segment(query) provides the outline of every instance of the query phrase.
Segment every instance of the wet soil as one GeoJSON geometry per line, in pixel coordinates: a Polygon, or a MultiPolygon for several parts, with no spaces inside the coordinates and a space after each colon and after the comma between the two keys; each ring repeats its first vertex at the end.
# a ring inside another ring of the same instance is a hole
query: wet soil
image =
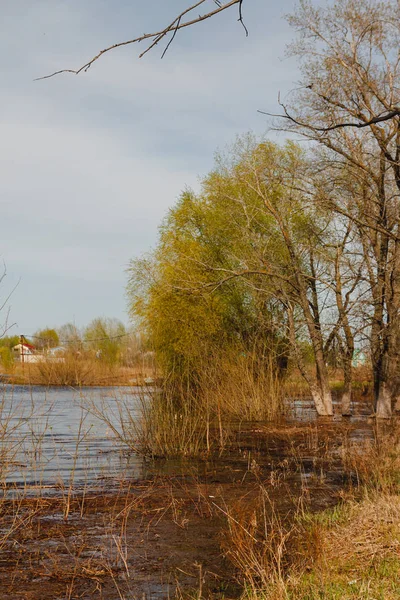
{"type": "Polygon", "coordinates": [[[316,420],[307,424],[296,414],[279,424],[232,424],[229,444],[222,455],[195,461],[155,461],[145,465],[140,479],[121,478],[82,489],[60,488],[56,497],[19,498],[11,486],[6,489],[0,507],[0,600],[13,599],[35,600],[94,599],[173,598],[188,595],[194,590],[198,598],[237,598],[242,591],[240,578],[226,555],[227,514],[240,510],[251,511],[262,489],[267,490],[271,502],[285,519],[290,515],[300,498],[308,510],[317,511],[337,503],[344,488],[352,483],[352,475],[343,468],[343,451],[350,445],[361,445],[375,436],[373,427],[366,417],[367,408],[359,405],[354,419],[316,420]]]}

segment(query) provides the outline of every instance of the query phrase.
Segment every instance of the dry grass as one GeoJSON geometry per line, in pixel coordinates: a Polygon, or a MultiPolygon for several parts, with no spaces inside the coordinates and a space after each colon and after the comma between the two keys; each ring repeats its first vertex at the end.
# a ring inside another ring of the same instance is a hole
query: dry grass
{"type": "Polygon", "coordinates": [[[282,500],[276,506],[270,499],[266,486],[261,484],[258,498],[251,500],[247,495],[243,501],[226,510],[227,532],[223,538],[226,555],[236,567],[239,579],[244,585],[246,598],[276,600],[398,600],[400,596],[400,453],[398,429],[397,425],[390,427],[381,427],[375,431],[375,440],[358,446],[343,446],[344,467],[358,485],[343,493],[341,502],[334,508],[314,514],[307,513],[301,500],[288,511],[282,514],[282,500]]]}
{"type": "Polygon", "coordinates": [[[276,419],[282,414],[284,409],[282,383],[274,362],[272,358],[260,358],[254,353],[248,353],[233,357],[229,355],[220,357],[204,367],[199,384],[205,404],[223,415],[224,419],[231,418],[249,421],[270,421],[276,419]]]}
{"type": "Polygon", "coordinates": [[[365,495],[361,502],[352,501],[342,506],[342,510],[338,513],[340,517],[337,524],[328,528],[325,532],[321,562],[321,568],[330,570],[333,565],[335,570],[353,572],[355,576],[359,573],[370,569],[378,561],[392,557],[400,558],[400,499],[398,495],[377,494],[365,495]]]}
{"type": "Polygon", "coordinates": [[[136,385],[143,385],[147,379],[155,377],[154,371],[150,369],[134,368],[123,367],[119,365],[111,365],[96,359],[91,356],[78,356],[72,353],[66,355],[64,359],[57,361],[49,359],[36,363],[21,365],[16,366],[11,375],[10,383],[21,384],[51,386],[70,386],[74,387],[91,386],[136,385]]]}
{"type": "Polygon", "coordinates": [[[343,446],[343,455],[344,469],[356,482],[359,487],[388,494],[395,494],[400,493],[400,427],[398,423],[393,423],[389,425],[385,423],[376,423],[374,431],[375,436],[373,440],[366,440],[362,444],[358,443],[343,446]]]}
{"type": "Polygon", "coordinates": [[[280,381],[271,361],[261,363],[254,355],[235,357],[235,362],[228,356],[210,360],[203,368],[194,386],[189,386],[184,377],[180,378],[173,374],[165,379],[162,390],[157,391],[142,403],[140,426],[135,425],[135,436],[143,452],[155,456],[196,456],[215,450],[221,451],[225,449],[230,436],[230,424],[233,420],[240,421],[272,420],[282,414],[283,404],[280,381]]]}
{"type": "Polygon", "coordinates": [[[361,501],[347,500],[335,508],[313,515],[305,513],[301,502],[290,514],[280,515],[269,498],[264,487],[256,502],[248,502],[226,512],[228,529],[223,542],[226,554],[236,568],[238,578],[243,584],[246,598],[276,600],[352,600],[371,599],[393,600],[399,598],[400,574],[400,497],[396,495],[377,494],[365,495],[361,501]]]}

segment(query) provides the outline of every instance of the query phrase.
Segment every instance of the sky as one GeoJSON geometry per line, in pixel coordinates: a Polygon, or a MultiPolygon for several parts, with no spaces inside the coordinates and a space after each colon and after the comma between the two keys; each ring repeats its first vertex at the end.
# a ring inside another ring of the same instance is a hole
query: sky
{"type": "Polygon", "coordinates": [[[125,291],[128,262],[155,247],[160,222],[186,187],[199,188],[199,179],[213,167],[214,153],[232,143],[237,135],[250,131],[262,135],[268,128],[268,120],[256,110],[278,111],[278,92],[283,96],[295,87],[299,75],[295,61],[285,58],[285,47],[294,36],[283,16],[294,9],[294,0],[249,0],[242,6],[249,35],[247,39],[233,9],[188,30],[179,32],[164,59],[160,59],[162,49],[157,48],[139,60],[140,47],[130,46],[110,52],[80,76],[66,74],[38,82],[33,79],[63,68],[77,68],[105,46],[167,25],[191,0],[34,0],[2,0],[2,18],[0,24],[0,61],[1,79],[0,110],[0,256],[7,273],[0,286],[1,302],[7,302],[0,316],[0,322],[16,323],[9,332],[28,335],[45,326],[56,327],[71,321],[81,327],[97,316],[116,317],[129,324],[125,291]]]}

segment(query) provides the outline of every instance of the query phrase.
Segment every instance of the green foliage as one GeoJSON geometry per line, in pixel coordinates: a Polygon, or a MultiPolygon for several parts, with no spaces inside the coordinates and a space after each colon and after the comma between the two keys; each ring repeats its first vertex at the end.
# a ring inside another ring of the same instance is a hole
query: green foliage
{"type": "Polygon", "coordinates": [[[116,319],[108,318],[96,318],[85,328],[84,336],[85,346],[93,350],[98,359],[110,365],[114,365],[118,362],[120,358],[123,341],[126,334],[126,329],[122,322],[116,319]]]}
{"type": "Polygon", "coordinates": [[[59,344],[59,337],[57,331],[54,329],[49,328],[45,328],[37,331],[33,337],[34,341],[34,344],[38,349],[43,350],[57,347],[59,344]]]}
{"type": "Polygon", "coordinates": [[[0,361],[3,368],[7,370],[11,369],[14,364],[14,359],[11,348],[7,346],[0,346],[0,361]]]}
{"type": "Polygon", "coordinates": [[[167,372],[187,373],[192,382],[205,359],[234,346],[238,349],[237,355],[268,346],[270,355],[287,357],[285,304],[292,299],[295,286],[294,260],[287,240],[296,245],[298,268],[308,273],[307,254],[327,224],[324,218],[304,202],[302,195],[293,191],[293,178],[302,176],[305,162],[302,150],[291,141],[282,148],[272,143],[259,143],[250,135],[238,141],[227,158],[218,157],[216,168],[204,179],[200,195],[185,191],[160,228],[159,244],[153,253],[131,262],[129,269],[128,295],[131,316],[144,326],[163,369],[167,372]]]}
{"type": "Polygon", "coordinates": [[[20,337],[16,335],[14,336],[8,336],[0,337],[0,348],[4,347],[7,348],[12,349],[12,348],[20,343],[20,337]]]}

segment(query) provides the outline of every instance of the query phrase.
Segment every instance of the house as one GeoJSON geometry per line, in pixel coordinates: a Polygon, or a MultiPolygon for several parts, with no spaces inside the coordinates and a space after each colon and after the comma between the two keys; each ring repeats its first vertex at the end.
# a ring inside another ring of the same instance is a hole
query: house
{"type": "Polygon", "coordinates": [[[27,342],[17,344],[12,348],[15,360],[19,361],[22,363],[36,363],[40,361],[42,357],[39,353],[38,355],[35,347],[27,342]]]}

